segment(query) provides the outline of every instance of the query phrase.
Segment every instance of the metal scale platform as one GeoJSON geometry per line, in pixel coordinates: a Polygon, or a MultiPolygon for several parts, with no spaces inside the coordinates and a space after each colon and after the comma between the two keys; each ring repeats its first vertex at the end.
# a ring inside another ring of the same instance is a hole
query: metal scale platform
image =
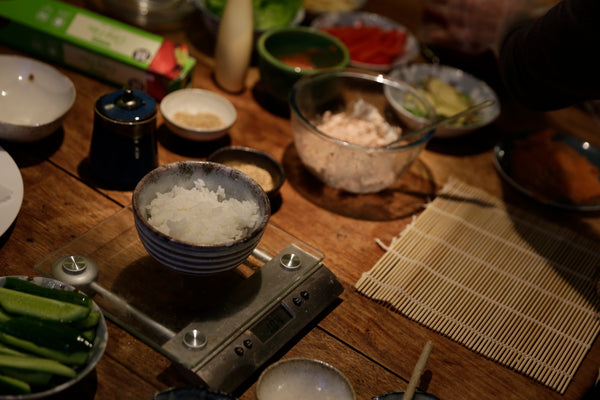
{"type": "Polygon", "coordinates": [[[216,275],[202,276],[184,275],[162,266],[147,253],[140,241],[134,225],[131,207],[126,207],[94,228],[38,262],[34,268],[43,275],[66,281],[63,277],[70,279],[70,283],[92,296],[107,317],[184,368],[193,372],[207,387],[231,393],[329,307],[343,291],[343,287],[323,263],[323,254],[270,223],[253,255],[237,269],[216,275]],[[86,276],[96,269],[97,276],[86,276]]]}

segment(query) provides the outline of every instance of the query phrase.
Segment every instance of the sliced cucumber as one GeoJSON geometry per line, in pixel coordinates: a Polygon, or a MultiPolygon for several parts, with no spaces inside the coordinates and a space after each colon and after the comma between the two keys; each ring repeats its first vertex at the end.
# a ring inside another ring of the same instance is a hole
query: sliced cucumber
{"type": "Polygon", "coordinates": [[[0,308],[0,322],[4,322],[9,320],[11,317],[11,316],[7,314],[2,310],[0,308]]]}
{"type": "Polygon", "coordinates": [[[49,320],[61,322],[73,322],[87,317],[90,313],[91,307],[83,306],[22,292],[16,290],[0,287],[0,306],[9,313],[34,317],[49,320]]]}
{"type": "Polygon", "coordinates": [[[27,383],[31,385],[40,386],[49,384],[53,376],[53,374],[47,372],[33,371],[22,370],[6,367],[8,368],[0,368],[0,375],[11,377],[27,383]]]}
{"type": "MultiPolygon", "coordinates": [[[[20,338],[0,332],[0,342],[12,347],[23,350],[41,357],[45,357],[58,362],[69,365],[78,366],[84,365],[87,361],[89,356],[89,351],[82,352],[66,353],[56,350],[40,346],[32,342],[24,340],[20,338]]],[[[28,357],[20,357],[23,358],[30,358],[28,357]]],[[[17,356],[11,356],[16,358],[17,356]]]]}
{"type": "Polygon", "coordinates": [[[3,355],[23,356],[29,356],[28,354],[24,353],[21,352],[5,345],[4,344],[0,343],[0,355],[5,354],[3,355]]]}
{"type": "Polygon", "coordinates": [[[75,370],[57,361],[44,358],[32,357],[20,357],[16,356],[0,355],[0,368],[8,368],[29,371],[43,372],[65,377],[69,378],[73,378],[77,375],[75,370]]]}
{"type": "Polygon", "coordinates": [[[82,336],[81,332],[70,326],[56,322],[43,320],[22,316],[13,318],[7,322],[0,323],[0,331],[9,335],[15,336],[27,341],[32,342],[40,346],[60,351],[65,353],[82,352],[91,350],[93,344],[82,336]]]}
{"type": "Polygon", "coordinates": [[[84,319],[76,321],[70,324],[74,328],[80,330],[84,330],[82,331],[88,330],[97,326],[100,320],[100,313],[96,311],[91,311],[88,316],[84,319]]]}
{"type": "Polygon", "coordinates": [[[25,382],[18,379],[14,378],[8,376],[0,375],[0,394],[4,395],[7,394],[15,395],[20,394],[27,394],[31,393],[31,388],[29,384],[25,382]]]}
{"type": "Polygon", "coordinates": [[[86,307],[91,307],[92,303],[91,298],[84,294],[76,291],[65,290],[41,286],[28,280],[15,277],[5,277],[4,288],[11,289],[31,294],[53,299],[80,305],[86,307]]]}

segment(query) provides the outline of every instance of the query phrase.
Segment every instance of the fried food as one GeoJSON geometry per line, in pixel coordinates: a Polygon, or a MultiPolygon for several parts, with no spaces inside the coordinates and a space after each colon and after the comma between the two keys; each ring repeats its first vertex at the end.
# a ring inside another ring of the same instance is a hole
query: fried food
{"type": "Polygon", "coordinates": [[[600,202],[600,170],[586,158],[564,142],[555,139],[556,131],[547,129],[516,141],[509,160],[511,175],[513,179],[527,189],[547,199],[559,202],[577,204],[587,204],[600,202]]]}

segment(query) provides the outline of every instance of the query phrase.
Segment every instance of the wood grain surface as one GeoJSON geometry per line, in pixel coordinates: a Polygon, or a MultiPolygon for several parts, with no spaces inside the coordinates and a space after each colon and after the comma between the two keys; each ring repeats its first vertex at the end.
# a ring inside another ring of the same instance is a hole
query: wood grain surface
{"type": "MultiPolygon", "coordinates": [[[[258,102],[252,90],[259,78],[255,65],[249,72],[246,91],[235,95],[221,91],[212,80],[212,40],[195,14],[193,23],[179,30],[160,33],[176,41],[187,43],[198,62],[192,86],[214,91],[227,97],[236,107],[239,118],[225,139],[212,143],[192,143],[179,141],[167,130],[159,116],[159,163],[204,158],[215,149],[226,144],[250,146],[270,153],[284,165],[288,178],[281,191],[281,202],[274,210],[271,222],[325,253],[325,263],[346,287],[339,303],[311,329],[288,346],[278,357],[308,357],[327,361],[348,376],[360,400],[393,390],[404,390],[425,343],[432,339],[434,347],[419,387],[443,399],[581,399],[594,384],[600,364],[600,345],[597,340],[563,396],[523,376],[482,357],[447,339],[363,297],[354,290],[354,284],[384,253],[375,240],[390,241],[421,212],[423,206],[450,177],[455,177],[539,215],[581,231],[594,238],[600,237],[600,213],[572,213],[543,208],[504,185],[492,163],[492,145],[505,134],[544,126],[554,126],[599,141],[600,129],[593,119],[576,107],[549,113],[533,113],[503,99],[503,113],[495,124],[469,137],[452,141],[432,141],[405,177],[390,189],[374,195],[349,195],[323,186],[302,167],[294,146],[289,118],[269,112],[258,102]]],[[[34,264],[43,257],[81,235],[131,202],[131,192],[104,188],[91,177],[87,160],[92,132],[94,102],[98,97],[117,88],[72,70],[59,67],[76,85],[77,98],[61,129],[47,139],[31,144],[0,143],[16,161],[23,177],[25,191],[23,204],[15,224],[0,240],[0,270],[3,275],[35,275],[34,264]]],[[[186,379],[168,359],[109,321],[109,340],[106,352],[92,374],[59,398],[86,399],[150,399],[155,392],[173,386],[186,384],[186,379]]],[[[365,9],[386,15],[417,31],[420,21],[421,4],[419,0],[369,0],[365,9]]],[[[256,399],[253,380],[234,394],[245,400],[256,399]]],[[[95,9],[92,1],[72,0],[74,4],[95,9]]],[[[0,53],[21,54],[15,50],[1,45],[0,53]]]]}

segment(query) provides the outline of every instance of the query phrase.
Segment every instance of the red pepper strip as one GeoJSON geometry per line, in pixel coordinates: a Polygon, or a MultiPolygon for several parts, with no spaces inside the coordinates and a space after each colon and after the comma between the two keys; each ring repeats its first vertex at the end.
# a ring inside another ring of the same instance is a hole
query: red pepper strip
{"type": "Polygon", "coordinates": [[[391,63],[393,59],[403,54],[406,41],[406,32],[397,30],[384,30],[377,26],[369,26],[360,23],[354,26],[342,26],[326,28],[325,31],[339,38],[348,47],[352,60],[368,63],[387,64],[391,63]]]}

